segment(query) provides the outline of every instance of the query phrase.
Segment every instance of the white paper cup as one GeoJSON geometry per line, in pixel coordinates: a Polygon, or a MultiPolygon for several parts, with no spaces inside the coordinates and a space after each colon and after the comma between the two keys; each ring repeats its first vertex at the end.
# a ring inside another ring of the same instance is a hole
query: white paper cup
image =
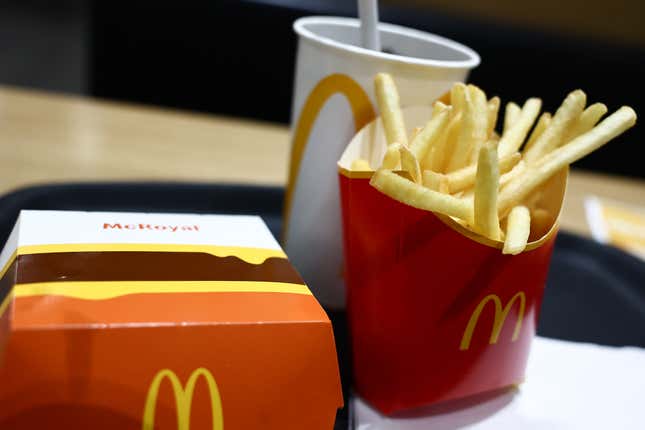
{"type": "Polygon", "coordinates": [[[283,239],[288,255],[318,299],[327,306],[339,308],[344,307],[343,259],[342,228],[337,175],[337,162],[352,136],[377,113],[372,79],[379,72],[391,73],[396,81],[403,106],[429,104],[449,90],[454,82],[467,80],[468,72],[479,64],[480,58],[474,51],[456,42],[428,33],[390,24],[378,24],[384,52],[371,51],[360,47],[360,23],[358,19],[329,17],[306,17],[296,21],[293,28],[299,37],[292,109],[292,148],[289,178],[285,201],[285,222],[283,230],[283,239]]]}

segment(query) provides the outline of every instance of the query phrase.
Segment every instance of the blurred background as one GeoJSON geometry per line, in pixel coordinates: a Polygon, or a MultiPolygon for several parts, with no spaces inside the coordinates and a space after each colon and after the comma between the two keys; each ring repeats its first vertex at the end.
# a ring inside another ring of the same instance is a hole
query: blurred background
{"type": "MultiPolygon", "coordinates": [[[[204,0],[163,1],[19,0],[0,0],[0,85],[12,85],[284,123],[289,122],[296,40],[290,25],[296,18],[308,15],[356,16],[355,2],[343,0],[253,0],[244,1],[204,0]]],[[[570,89],[584,88],[591,102],[602,101],[613,111],[621,104],[631,104],[639,113],[645,114],[645,92],[642,80],[645,69],[645,6],[643,0],[543,0],[535,3],[510,0],[380,0],[382,20],[428,31],[459,41],[475,49],[482,57],[482,65],[472,73],[470,80],[506,101],[521,101],[536,94],[543,98],[547,109],[553,112],[570,89]]],[[[577,165],[587,169],[645,178],[643,164],[645,128],[637,126],[618,142],[601,149],[577,165]]]]}

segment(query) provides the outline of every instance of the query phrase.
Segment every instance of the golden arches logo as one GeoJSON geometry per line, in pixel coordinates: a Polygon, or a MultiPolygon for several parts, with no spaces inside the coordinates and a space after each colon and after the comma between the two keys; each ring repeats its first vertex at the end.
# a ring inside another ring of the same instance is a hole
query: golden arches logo
{"type": "Polygon", "coordinates": [[[516,341],[519,335],[523,320],[526,302],[525,293],[520,291],[514,295],[504,308],[500,299],[496,294],[491,294],[484,297],[472,313],[465,330],[460,345],[460,350],[465,350],[469,349],[474,330],[481,314],[486,305],[491,301],[494,306],[494,320],[489,342],[491,344],[497,343],[501,331],[504,323],[514,303],[519,300],[519,307],[517,319],[511,341],[516,341]]]}
{"type": "Polygon", "coordinates": [[[324,106],[329,98],[336,94],[343,94],[348,102],[352,111],[355,130],[359,130],[365,125],[375,118],[375,113],[369,97],[361,86],[352,78],[343,74],[332,74],[322,79],[312,90],[306,100],[294,128],[292,148],[288,182],[285,198],[284,215],[284,227],[282,231],[286,231],[290,214],[290,210],[294,191],[302,158],[313,127],[320,111],[324,106]]]}
{"type": "Polygon", "coordinates": [[[223,413],[220,395],[217,385],[213,376],[210,371],[204,368],[197,368],[190,376],[184,388],[178,377],[172,370],[164,369],[158,372],[153,379],[147,394],[144,410],[142,425],[142,430],[153,430],[155,425],[155,416],[158,393],[162,383],[165,379],[170,382],[174,395],[176,404],[177,422],[177,430],[189,430],[190,426],[191,408],[196,384],[200,378],[203,378],[207,385],[210,397],[210,403],[212,414],[212,430],[223,430],[223,413]]]}

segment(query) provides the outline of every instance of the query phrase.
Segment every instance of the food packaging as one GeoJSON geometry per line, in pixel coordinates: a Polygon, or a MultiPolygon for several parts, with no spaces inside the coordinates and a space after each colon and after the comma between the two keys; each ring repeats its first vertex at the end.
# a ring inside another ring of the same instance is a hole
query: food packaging
{"type": "Polygon", "coordinates": [[[343,261],[341,213],[336,173],[336,164],[348,140],[361,128],[375,117],[374,76],[381,71],[391,73],[397,80],[401,101],[405,105],[414,105],[442,95],[455,83],[466,80],[470,71],[480,63],[480,57],[473,50],[457,42],[429,33],[402,26],[379,23],[378,28],[385,50],[377,51],[360,48],[360,20],[355,18],[327,17],[304,17],[295,21],[294,29],[298,37],[291,120],[292,142],[288,180],[285,196],[282,242],[293,263],[318,299],[328,308],[344,309],[345,291],[342,267],[343,261]]]}
{"type": "MultiPolygon", "coordinates": [[[[503,245],[472,232],[450,217],[414,208],[384,195],[370,185],[371,171],[355,171],[351,169],[352,161],[359,158],[367,159],[372,167],[380,165],[386,146],[381,121],[377,119],[361,130],[349,144],[338,164],[343,221],[348,313],[353,354],[354,387],[359,395],[382,413],[386,414],[469,396],[522,382],[532,339],[535,333],[568,173],[566,169],[554,176],[541,189],[538,204],[547,211],[549,219],[531,232],[526,250],[519,255],[503,255],[501,249],[503,245]]],[[[431,115],[431,107],[422,106],[403,109],[405,122],[410,125],[424,124],[431,115]]]]}
{"type": "Polygon", "coordinates": [[[4,250],[16,256],[11,263],[15,294],[13,328],[0,377],[0,429],[207,429],[332,429],[337,410],[343,403],[331,322],[259,217],[82,212],[22,211],[14,229],[14,238],[4,250]]]}

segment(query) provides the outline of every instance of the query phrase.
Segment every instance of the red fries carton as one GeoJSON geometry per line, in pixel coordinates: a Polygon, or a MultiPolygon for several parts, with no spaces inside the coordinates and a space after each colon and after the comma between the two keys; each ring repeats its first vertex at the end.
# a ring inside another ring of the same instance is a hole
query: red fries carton
{"type": "MultiPolygon", "coordinates": [[[[530,242],[524,252],[515,256],[501,254],[502,244],[473,233],[449,217],[417,209],[399,202],[381,193],[368,183],[373,172],[351,170],[352,161],[358,158],[369,160],[371,166],[379,166],[385,147],[381,121],[375,121],[364,128],[351,142],[339,163],[341,200],[343,216],[348,308],[353,350],[355,391],[383,413],[388,414],[441,401],[460,398],[522,382],[532,339],[535,333],[550,259],[557,231],[557,220],[564,195],[567,175],[566,169],[547,182],[541,191],[540,205],[550,215],[540,225],[532,226],[530,242]]],[[[407,124],[422,124],[430,115],[430,108],[413,108],[404,110],[407,124]]]]}

